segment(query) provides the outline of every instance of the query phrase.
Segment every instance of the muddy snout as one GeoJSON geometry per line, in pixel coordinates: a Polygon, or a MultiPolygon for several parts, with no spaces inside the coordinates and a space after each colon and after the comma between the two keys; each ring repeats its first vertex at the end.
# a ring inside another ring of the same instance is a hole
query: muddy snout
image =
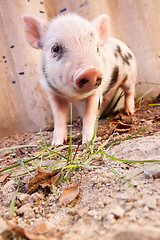
{"type": "Polygon", "coordinates": [[[101,85],[102,79],[102,73],[95,67],[89,67],[85,69],[81,69],[75,73],[74,77],[74,81],[77,89],[87,91],[89,91],[96,88],[101,85]]]}

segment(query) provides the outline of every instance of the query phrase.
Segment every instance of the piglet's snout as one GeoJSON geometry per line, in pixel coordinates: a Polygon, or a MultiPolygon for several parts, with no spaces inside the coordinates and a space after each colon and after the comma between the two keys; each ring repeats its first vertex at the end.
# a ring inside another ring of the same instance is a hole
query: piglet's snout
{"type": "Polygon", "coordinates": [[[95,67],[89,67],[82,70],[82,69],[76,72],[74,76],[74,81],[77,89],[87,91],[89,91],[96,88],[101,85],[102,79],[102,73],[95,67]]]}

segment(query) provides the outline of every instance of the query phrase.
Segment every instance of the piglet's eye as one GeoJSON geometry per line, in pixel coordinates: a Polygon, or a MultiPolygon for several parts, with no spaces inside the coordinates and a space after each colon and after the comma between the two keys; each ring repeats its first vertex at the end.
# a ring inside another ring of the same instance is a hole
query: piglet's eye
{"type": "Polygon", "coordinates": [[[99,48],[97,46],[97,53],[99,53],[99,48]]]}
{"type": "Polygon", "coordinates": [[[61,45],[60,45],[57,43],[55,43],[51,48],[51,52],[55,54],[56,53],[61,52],[61,45]]]}

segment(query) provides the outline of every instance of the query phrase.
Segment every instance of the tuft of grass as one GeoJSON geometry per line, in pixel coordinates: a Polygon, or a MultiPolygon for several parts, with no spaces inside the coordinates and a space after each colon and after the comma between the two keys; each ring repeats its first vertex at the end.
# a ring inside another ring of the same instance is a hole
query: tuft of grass
{"type": "MultiPolygon", "coordinates": [[[[119,102],[124,95],[124,94],[123,90],[117,97],[118,91],[118,89],[113,96],[108,104],[108,105],[104,111],[101,116],[102,118],[108,116],[106,117],[110,117],[112,115],[116,108],[119,102]]],[[[141,103],[145,100],[144,99],[153,89],[158,87],[159,85],[160,87],[160,83],[153,83],[140,81],[136,84],[135,88],[136,87],[141,84],[154,85],[153,87],[149,89],[141,96],[136,100],[135,104],[138,104],[140,108],[141,103]]]]}
{"type": "MultiPolygon", "coordinates": [[[[139,137],[139,134],[154,124],[159,124],[160,122],[154,123],[148,126],[147,126],[125,138],[120,139],[111,141],[112,135],[106,140],[96,149],[94,142],[96,135],[98,127],[98,114],[96,118],[93,136],[91,140],[87,145],[86,149],[79,153],[78,148],[79,150],[79,145],[73,145],[72,138],[72,104],[70,104],[71,117],[70,130],[69,145],[65,145],[56,147],[51,146],[47,146],[47,144],[44,140],[43,134],[41,131],[41,136],[42,140],[37,143],[41,150],[32,157],[27,159],[23,160],[17,156],[17,163],[11,165],[5,168],[0,170],[0,174],[1,173],[12,170],[22,165],[24,173],[20,173],[18,176],[29,173],[28,174],[32,175],[32,172],[36,170],[36,169],[39,164],[46,169],[50,168],[54,170],[58,170],[60,173],[60,178],[58,175],[58,184],[63,180],[67,180],[71,174],[83,168],[89,168],[93,167],[93,163],[94,159],[99,159],[96,161],[100,161],[104,156],[112,160],[121,162],[132,163],[141,163],[156,162],[160,162],[160,160],[143,160],[139,161],[123,159],[116,158],[115,156],[108,153],[109,148],[116,144],[120,142],[125,141],[139,137]],[[31,161],[34,168],[34,170],[29,170],[26,165],[31,161]],[[45,164],[45,160],[50,161],[50,164],[45,164]],[[67,154],[65,153],[68,149],[67,154]]],[[[106,163],[107,167],[113,172],[120,178],[126,182],[131,186],[129,179],[117,172],[113,167],[106,163]]],[[[19,148],[26,147],[31,147],[36,145],[28,146],[30,145],[23,145],[21,146],[17,146],[9,148],[1,149],[0,148],[0,152],[7,151],[19,148]]],[[[53,182],[53,187],[52,191],[55,193],[56,189],[53,182]]],[[[98,112],[100,107],[100,101],[99,99],[98,108],[98,112]]]]}
{"type": "Polygon", "coordinates": [[[143,102],[145,97],[155,88],[155,86],[151,88],[147,91],[141,96],[136,100],[135,104],[138,104],[140,108],[141,103],[143,102]]]}
{"type": "Polygon", "coordinates": [[[124,92],[122,91],[117,98],[116,100],[116,98],[118,91],[119,90],[117,90],[111,99],[105,110],[103,112],[101,116],[102,118],[107,116],[110,117],[113,113],[119,102],[124,95],[124,92]]]}
{"type": "MultiPolygon", "coordinates": [[[[43,164],[43,162],[49,159],[54,161],[48,166],[43,165],[42,167],[46,168],[51,168],[55,170],[59,170],[61,174],[61,178],[59,180],[60,183],[63,179],[67,180],[71,173],[72,173],[82,168],[88,167],[92,167],[92,162],[98,155],[98,160],[101,160],[102,156],[105,156],[112,160],[117,161],[129,163],[141,163],[156,162],[160,162],[160,160],[143,160],[139,161],[135,160],[120,159],[110,155],[108,152],[109,148],[118,143],[119,142],[125,141],[139,137],[139,133],[140,133],[152,126],[154,124],[159,124],[160,122],[151,124],[151,125],[145,127],[131,135],[125,138],[123,138],[111,141],[112,135],[99,146],[98,149],[91,149],[90,147],[93,142],[96,135],[98,120],[96,119],[95,127],[95,131],[94,132],[93,137],[89,143],[88,144],[86,149],[84,149],[83,153],[79,154],[78,152],[78,148],[79,146],[72,145],[72,136],[70,133],[70,143],[71,144],[53,148],[52,146],[48,147],[47,148],[45,143],[44,145],[45,147],[33,157],[22,161],[18,156],[18,162],[12,165],[0,170],[0,173],[13,169],[17,167],[22,166],[25,172],[31,174],[31,173],[26,166],[27,163],[31,161],[37,160],[41,160],[43,164]],[[64,152],[68,147],[68,152],[67,157],[64,152]],[[72,152],[74,154],[71,154],[71,150],[72,152]],[[57,158],[57,160],[54,159],[57,158]]],[[[113,172],[113,167],[107,165],[113,172]]],[[[71,125],[72,127],[72,122],[71,125]]],[[[35,166],[36,168],[36,163],[35,166]]]]}
{"type": "Polygon", "coordinates": [[[27,148],[25,147],[30,148],[38,146],[36,145],[18,145],[20,146],[16,146],[5,148],[0,149],[0,153],[3,152],[9,151],[22,148],[27,148]]]}
{"type": "Polygon", "coordinates": [[[141,96],[136,100],[135,104],[138,104],[139,106],[139,108],[142,102],[143,102],[145,98],[151,91],[159,86],[160,86],[160,83],[153,83],[140,81],[135,85],[138,86],[140,84],[155,85],[153,87],[149,89],[141,96]]]}

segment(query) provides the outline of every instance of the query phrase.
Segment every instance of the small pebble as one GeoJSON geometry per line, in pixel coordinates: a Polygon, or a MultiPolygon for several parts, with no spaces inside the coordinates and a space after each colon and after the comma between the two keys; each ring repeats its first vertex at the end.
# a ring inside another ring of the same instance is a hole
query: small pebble
{"type": "Polygon", "coordinates": [[[144,206],[143,210],[146,214],[147,212],[148,214],[149,210],[148,206],[144,206]]]}
{"type": "Polygon", "coordinates": [[[158,165],[155,165],[148,167],[144,170],[144,174],[146,178],[153,178],[151,177],[156,178],[160,178],[160,165],[156,164],[158,165]]]}
{"type": "Polygon", "coordinates": [[[116,220],[113,214],[109,214],[107,218],[110,224],[115,224],[116,220]]]}
{"type": "Polygon", "coordinates": [[[98,211],[96,210],[90,210],[89,212],[88,210],[88,215],[91,216],[96,217],[98,215],[98,211]]]}
{"type": "Polygon", "coordinates": [[[111,212],[114,216],[116,219],[123,218],[125,216],[125,212],[124,209],[123,209],[119,206],[115,206],[111,211],[111,212]]]}
{"type": "Polygon", "coordinates": [[[74,216],[77,215],[77,211],[73,209],[68,209],[67,214],[72,215],[70,216],[74,216]]]}
{"type": "Polygon", "coordinates": [[[81,208],[78,212],[78,215],[82,217],[84,215],[88,213],[89,209],[89,207],[85,207],[81,208]]]}
{"type": "Polygon", "coordinates": [[[15,191],[17,184],[14,180],[12,180],[8,181],[3,187],[3,191],[5,195],[6,192],[10,193],[13,193],[15,191]]]}
{"type": "Polygon", "coordinates": [[[28,194],[24,193],[18,193],[17,196],[17,200],[18,198],[21,202],[25,203],[23,202],[30,196],[28,194]]]}
{"type": "Polygon", "coordinates": [[[23,214],[27,211],[31,209],[30,203],[28,203],[23,205],[18,209],[16,211],[17,216],[18,215],[22,215],[23,214]]]}

